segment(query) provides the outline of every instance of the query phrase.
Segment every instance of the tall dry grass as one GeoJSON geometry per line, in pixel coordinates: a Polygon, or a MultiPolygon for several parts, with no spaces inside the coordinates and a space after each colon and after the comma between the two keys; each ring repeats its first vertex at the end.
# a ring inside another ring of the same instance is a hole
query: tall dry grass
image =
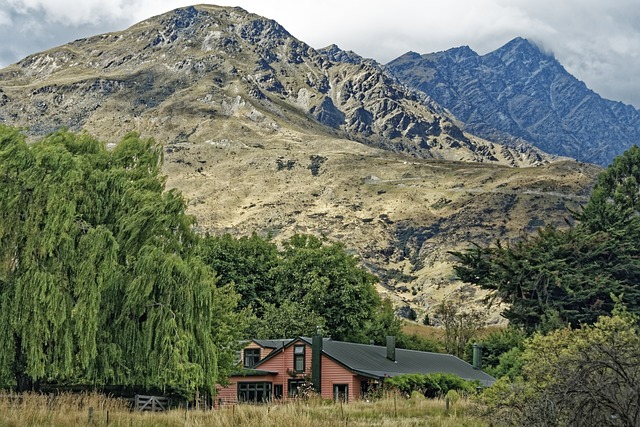
{"type": "Polygon", "coordinates": [[[393,395],[371,402],[361,401],[350,404],[338,404],[321,400],[297,401],[282,404],[260,405],[239,405],[211,411],[188,411],[177,409],[162,413],[139,413],[130,411],[126,402],[96,394],[69,394],[50,396],[34,394],[8,395],[0,395],[0,427],[50,426],[55,427],[88,426],[139,427],[185,427],[208,426],[235,427],[239,426],[284,427],[360,427],[368,426],[395,427],[429,426],[448,427],[460,426],[477,427],[489,425],[475,414],[474,404],[463,398],[450,407],[449,415],[445,413],[445,401],[415,397],[408,399],[393,395]],[[89,408],[93,408],[93,415],[89,419],[89,408]]]}

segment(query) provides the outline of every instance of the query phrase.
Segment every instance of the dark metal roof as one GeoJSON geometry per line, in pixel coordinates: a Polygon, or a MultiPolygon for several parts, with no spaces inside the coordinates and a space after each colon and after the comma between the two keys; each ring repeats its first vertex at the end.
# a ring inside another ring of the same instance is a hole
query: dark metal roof
{"type": "MultiPolygon", "coordinates": [[[[468,363],[452,355],[401,349],[395,349],[396,360],[392,361],[386,358],[386,347],[337,341],[323,338],[323,353],[352,371],[362,375],[378,379],[413,373],[423,374],[438,373],[449,373],[454,374],[466,380],[476,380],[486,386],[496,382],[494,378],[480,370],[475,369],[468,363]]],[[[311,345],[312,339],[305,337],[300,338],[311,345]]]]}
{"type": "Polygon", "coordinates": [[[252,341],[264,348],[278,349],[282,348],[294,340],[292,339],[253,339],[252,341]]]}

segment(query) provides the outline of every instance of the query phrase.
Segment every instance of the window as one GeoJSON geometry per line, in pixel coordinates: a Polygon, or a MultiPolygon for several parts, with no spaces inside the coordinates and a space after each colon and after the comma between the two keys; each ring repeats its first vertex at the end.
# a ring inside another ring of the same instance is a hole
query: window
{"type": "Polygon", "coordinates": [[[334,401],[337,402],[341,401],[344,402],[348,402],[348,384],[334,384],[333,389],[333,393],[334,401]]]}
{"type": "Polygon", "coordinates": [[[281,384],[275,384],[273,387],[273,395],[274,399],[282,399],[283,397],[283,385],[281,384]]]}
{"type": "Polygon", "coordinates": [[[288,396],[291,397],[295,397],[299,395],[302,390],[303,390],[306,383],[307,382],[303,379],[290,379],[288,382],[288,396]]]}
{"type": "Polygon", "coordinates": [[[260,358],[260,349],[245,349],[244,352],[244,367],[248,368],[252,368],[253,367],[259,362],[260,358]]]}
{"type": "Polygon", "coordinates": [[[299,345],[301,346],[296,345],[294,348],[294,372],[305,372],[305,345],[299,345]]]}
{"type": "Polygon", "coordinates": [[[241,402],[263,403],[271,400],[272,392],[272,382],[240,382],[237,384],[238,390],[238,401],[241,402]]]}

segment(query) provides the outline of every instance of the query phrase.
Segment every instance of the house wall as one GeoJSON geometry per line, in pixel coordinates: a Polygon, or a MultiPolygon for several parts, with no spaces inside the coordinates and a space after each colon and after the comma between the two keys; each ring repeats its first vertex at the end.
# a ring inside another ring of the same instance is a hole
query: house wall
{"type": "Polygon", "coordinates": [[[238,403],[238,393],[237,382],[271,382],[275,385],[274,375],[266,375],[264,376],[235,376],[229,378],[230,384],[225,387],[218,385],[216,388],[217,392],[214,403],[214,407],[233,405],[238,403]]]}
{"type": "Polygon", "coordinates": [[[258,369],[279,373],[274,381],[274,385],[280,383],[283,387],[283,398],[286,399],[289,394],[288,385],[289,379],[299,378],[303,378],[307,375],[311,375],[311,347],[302,342],[296,343],[283,350],[276,350],[278,353],[269,360],[260,365],[258,369]],[[294,346],[304,344],[305,344],[305,372],[293,374],[294,358],[294,346]]]}
{"type": "Polygon", "coordinates": [[[334,399],[334,385],[339,384],[348,384],[348,402],[351,403],[360,398],[360,380],[352,373],[336,362],[324,355],[323,355],[321,363],[322,374],[321,377],[321,396],[326,399],[334,399]]]}
{"type": "MultiPolygon", "coordinates": [[[[262,376],[250,376],[244,377],[236,376],[229,379],[231,383],[227,388],[218,387],[218,399],[222,399],[224,405],[237,403],[237,381],[249,381],[253,382],[266,381],[272,382],[273,386],[278,385],[282,386],[284,401],[289,397],[288,383],[290,379],[298,379],[311,378],[312,347],[303,341],[299,341],[283,350],[278,349],[272,358],[259,365],[257,369],[279,373],[274,375],[262,376]],[[305,345],[305,370],[301,373],[294,373],[294,349],[295,345],[305,345]]],[[[325,355],[323,355],[321,365],[321,398],[326,399],[334,399],[334,384],[346,384],[348,388],[348,402],[350,403],[360,399],[361,383],[362,379],[325,355]]],[[[246,348],[261,348],[253,342],[246,348]]]]}

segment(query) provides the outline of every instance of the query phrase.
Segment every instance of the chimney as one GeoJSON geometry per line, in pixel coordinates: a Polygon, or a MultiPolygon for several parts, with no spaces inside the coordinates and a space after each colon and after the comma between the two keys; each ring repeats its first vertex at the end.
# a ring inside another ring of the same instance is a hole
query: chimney
{"type": "Polygon", "coordinates": [[[474,342],[473,347],[473,358],[472,360],[474,369],[481,370],[482,368],[482,346],[474,342]]]}
{"type": "Polygon", "coordinates": [[[317,393],[321,394],[321,357],[323,345],[323,338],[321,334],[317,334],[312,337],[312,348],[311,371],[311,380],[314,389],[317,393]]]}
{"type": "Polygon", "coordinates": [[[388,336],[386,337],[387,343],[386,350],[386,355],[387,359],[388,359],[395,362],[396,360],[396,337],[394,336],[388,336]]]}

